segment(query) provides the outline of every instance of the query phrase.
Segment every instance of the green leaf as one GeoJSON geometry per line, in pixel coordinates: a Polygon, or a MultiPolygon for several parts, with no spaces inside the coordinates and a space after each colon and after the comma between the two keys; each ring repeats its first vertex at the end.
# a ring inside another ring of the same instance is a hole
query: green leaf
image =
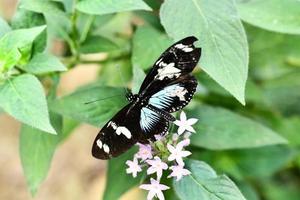
{"type": "Polygon", "coordinates": [[[300,34],[300,16],[299,14],[300,10],[300,6],[298,0],[253,0],[251,1],[239,0],[237,5],[239,13],[243,21],[261,28],[273,31],[292,34],[300,34]]]}
{"type": "Polygon", "coordinates": [[[50,107],[54,111],[68,117],[72,118],[81,122],[85,122],[89,123],[98,127],[102,125],[107,122],[110,118],[126,104],[125,96],[123,90],[119,88],[108,87],[102,86],[91,86],[80,89],[69,95],[61,98],[54,101],[50,107]],[[87,104],[84,103],[100,99],[104,99],[93,103],[87,104]]]}
{"type": "Polygon", "coordinates": [[[1,67],[3,70],[7,70],[14,66],[21,58],[21,50],[31,44],[34,40],[45,28],[45,26],[41,26],[37,27],[25,29],[22,29],[16,30],[9,32],[3,36],[0,40],[0,63],[2,62],[2,66],[0,65],[0,73],[1,71],[1,67]]]}
{"type": "Polygon", "coordinates": [[[38,1],[34,0],[22,0],[20,3],[20,8],[22,8],[39,13],[57,15],[62,18],[60,19],[63,20],[68,17],[67,16],[64,12],[62,8],[62,3],[58,2],[55,2],[51,0],[38,1]]]}
{"type": "Polygon", "coordinates": [[[165,50],[174,42],[165,35],[166,34],[161,33],[153,28],[149,26],[142,26],[137,29],[133,37],[133,44],[132,57],[131,59],[134,66],[137,66],[143,69],[147,69],[150,68],[163,52],[165,50]]]}
{"type": "Polygon", "coordinates": [[[287,146],[279,145],[274,145],[272,146],[268,146],[256,148],[225,151],[209,151],[201,154],[201,158],[212,164],[215,169],[222,171],[240,180],[244,180],[246,178],[261,178],[269,177],[281,169],[289,163],[295,158],[296,154],[295,150],[292,149],[287,146]]]}
{"type": "Polygon", "coordinates": [[[130,175],[126,173],[126,171],[127,165],[125,164],[127,160],[132,160],[137,150],[136,148],[131,148],[130,150],[116,158],[113,158],[109,160],[108,164],[107,179],[106,186],[103,199],[108,200],[114,200],[118,199],[127,191],[131,188],[138,185],[140,183],[145,179],[145,177],[144,173],[140,173],[137,177],[134,178],[130,175]]]}
{"type": "MultiPolygon", "coordinates": [[[[46,24],[45,18],[42,14],[34,12],[24,9],[18,8],[16,13],[13,17],[11,24],[12,28],[15,29],[30,28],[43,25],[46,24]]],[[[39,52],[43,52],[45,50],[47,43],[47,31],[45,30],[35,38],[33,45],[33,51],[32,55],[39,52]]]]}
{"type": "Polygon", "coordinates": [[[160,12],[161,22],[169,36],[177,40],[181,39],[187,36],[194,35],[199,39],[199,43],[203,50],[201,59],[200,60],[200,66],[216,81],[233,95],[238,100],[243,104],[245,103],[244,97],[244,93],[247,76],[248,66],[248,47],[246,35],[236,10],[235,5],[233,0],[221,0],[217,1],[205,0],[193,0],[189,1],[175,0],[166,0],[162,5],[160,12]]]}
{"type": "Polygon", "coordinates": [[[80,122],[76,121],[72,119],[66,118],[64,118],[63,121],[63,128],[61,136],[62,139],[60,140],[64,140],[69,137],[78,126],[79,126],[80,122]]]}
{"type": "Polygon", "coordinates": [[[174,179],[173,183],[177,194],[182,200],[213,200],[217,199],[224,200],[246,200],[235,184],[225,175],[217,175],[215,171],[207,164],[205,162],[193,160],[188,160],[187,167],[191,172],[193,174],[183,177],[179,182],[174,179]]]}
{"type": "Polygon", "coordinates": [[[20,136],[20,153],[21,161],[25,177],[30,190],[33,196],[35,195],[39,187],[44,180],[47,176],[51,163],[53,155],[58,144],[60,140],[60,136],[62,128],[62,119],[59,115],[55,114],[50,114],[51,122],[55,128],[58,135],[53,135],[47,134],[40,130],[24,125],[22,126],[20,136]]]}
{"type": "Polygon", "coordinates": [[[151,8],[141,0],[121,0],[123,1],[115,0],[83,0],[78,3],[76,7],[79,11],[90,14],[95,14],[100,15],[119,12],[137,10],[151,10],[151,8]]]}
{"type": "Polygon", "coordinates": [[[80,48],[80,52],[83,53],[92,53],[107,52],[112,51],[118,49],[118,45],[115,44],[115,43],[108,39],[104,37],[100,36],[90,36],[83,42],[81,47],[80,48]]]}
{"type": "MultiPolygon", "coordinates": [[[[292,200],[298,200],[300,195],[299,187],[299,183],[297,183],[297,180],[289,180],[283,184],[282,182],[280,183],[273,181],[272,183],[271,181],[266,183],[263,185],[262,186],[265,199],[272,200],[281,200],[285,199],[292,200]]],[[[296,176],[295,179],[297,179],[296,176]]]]}
{"type": "Polygon", "coordinates": [[[61,62],[58,58],[52,55],[45,53],[39,53],[34,56],[24,68],[27,72],[35,74],[42,74],[57,71],[66,71],[67,69],[61,62]]]}
{"type": "Polygon", "coordinates": [[[22,0],[20,4],[20,8],[22,8],[39,13],[42,13],[45,17],[47,22],[48,30],[50,34],[61,38],[66,40],[70,40],[70,38],[68,34],[70,32],[71,26],[71,22],[67,14],[67,13],[64,12],[62,8],[63,6],[61,2],[56,2],[48,0],[41,1],[31,0],[22,0]]]}
{"type": "Polygon", "coordinates": [[[14,78],[8,79],[0,86],[0,104],[3,110],[18,120],[24,123],[41,130],[49,133],[56,134],[55,130],[53,128],[50,123],[49,118],[48,110],[45,96],[42,85],[37,78],[32,75],[25,74],[14,78]]]}
{"type": "Polygon", "coordinates": [[[197,116],[200,120],[195,126],[196,132],[198,133],[192,135],[192,139],[191,140],[193,145],[210,149],[219,150],[223,149],[246,148],[250,148],[276,144],[283,144],[288,142],[285,139],[270,129],[261,124],[250,119],[239,115],[232,112],[223,108],[219,108],[202,105],[190,112],[189,116],[197,116]]]}
{"type": "Polygon", "coordinates": [[[136,94],[139,92],[140,87],[142,84],[146,75],[144,71],[140,68],[139,68],[136,66],[134,66],[133,69],[133,76],[132,87],[132,91],[135,95],[136,94]]]}
{"type": "Polygon", "coordinates": [[[11,29],[7,22],[1,17],[0,18],[0,38],[7,33],[11,31],[11,29]]]}
{"type": "Polygon", "coordinates": [[[130,80],[132,79],[132,66],[130,60],[126,56],[126,58],[114,61],[115,62],[109,62],[104,64],[100,72],[100,77],[99,81],[102,81],[105,85],[117,87],[125,87],[130,80]]]}

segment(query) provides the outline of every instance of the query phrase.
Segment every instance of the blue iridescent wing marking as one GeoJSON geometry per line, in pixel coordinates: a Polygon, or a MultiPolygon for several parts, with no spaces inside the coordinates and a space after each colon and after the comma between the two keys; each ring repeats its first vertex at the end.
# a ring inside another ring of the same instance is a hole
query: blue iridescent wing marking
{"type": "Polygon", "coordinates": [[[168,121],[159,114],[156,112],[147,107],[143,107],[141,110],[140,125],[142,132],[143,130],[144,137],[146,137],[146,139],[153,139],[153,136],[157,134],[162,134],[162,135],[166,133],[168,129],[168,125],[169,125],[168,121]]]}
{"type": "Polygon", "coordinates": [[[188,104],[192,98],[192,97],[196,90],[197,85],[197,81],[196,80],[193,76],[189,75],[184,75],[186,76],[183,76],[177,81],[173,84],[167,86],[161,90],[150,97],[148,103],[162,110],[169,112],[174,112],[180,109],[188,104]]]}

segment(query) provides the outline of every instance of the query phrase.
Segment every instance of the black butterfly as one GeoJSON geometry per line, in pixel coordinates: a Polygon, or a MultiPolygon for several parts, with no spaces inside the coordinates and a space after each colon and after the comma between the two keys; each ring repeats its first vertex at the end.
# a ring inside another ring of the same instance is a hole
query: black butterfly
{"type": "Polygon", "coordinates": [[[194,43],[198,39],[192,36],[183,39],[170,47],[161,55],[145,78],[138,94],[127,94],[126,97],[130,103],[117,113],[99,132],[94,142],[92,149],[92,155],[97,158],[102,159],[108,159],[119,155],[126,151],[137,142],[145,144],[155,140],[154,135],[159,134],[164,134],[168,131],[169,121],[175,120],[171,113],[177,111],[187,105],[192,98],[197,86],[197,80],[190,74],[200,59],[201,52],[201,48],[195,48],[194,43]]]}

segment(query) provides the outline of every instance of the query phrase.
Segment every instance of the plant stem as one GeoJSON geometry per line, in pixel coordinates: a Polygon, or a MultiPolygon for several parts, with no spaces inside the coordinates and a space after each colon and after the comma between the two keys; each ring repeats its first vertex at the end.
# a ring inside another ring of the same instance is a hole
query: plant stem
{"type": "Polygon", "coordinates": [[[86,22],[81,35],[80,39],[80,43],[84,42],[86,39],[91,27],[93,22],[95,18],[95,16],[93,15],[89,15],[89,16],[86,22]]]}

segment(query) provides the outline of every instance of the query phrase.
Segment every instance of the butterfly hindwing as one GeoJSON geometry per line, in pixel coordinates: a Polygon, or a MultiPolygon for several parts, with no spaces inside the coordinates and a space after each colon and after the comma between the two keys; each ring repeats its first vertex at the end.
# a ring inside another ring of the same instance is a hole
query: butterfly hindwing
{"type": "Polygon", "coordinates": [[[154,140],[154,135],[159,134],[164,134],[168,129],[169,124],[167,120],[162,117],[162,116],[151,110],[151,108],[143,107],[130,103],[126,106],[120,111],[101,129],[96,138],[93,145],[92,151],[92,155],[97,158],[102,159],[108,159],[111,157],[115,157],[126,151],[137,142],[144,143],[149,143],[149,140],[154,140]]]}
{"type": "Polygon", "coordinates": [[[139,122],[139,117],[137,112],[133,109],[129,112],[128,112],[132,105],[131,103],[126,106],[120,111],[101,129],[96,138],[93,145],[92,150],[92,155],[97,158],[102,159],[107,159],[117,156],[126,151],[133,145],[138,141],[139,137],[140,127],[135,125],[139,122]]]}
{"type": "Polygon", "coordinates": [[[180,78],[151,96],[148,102],[155,107],[168,112],[174,112],[180,109],[188,104],[192,98],[196,90],[197,84],[197,80],[191,75],[188,74],[181,77],[180,78]]]}

